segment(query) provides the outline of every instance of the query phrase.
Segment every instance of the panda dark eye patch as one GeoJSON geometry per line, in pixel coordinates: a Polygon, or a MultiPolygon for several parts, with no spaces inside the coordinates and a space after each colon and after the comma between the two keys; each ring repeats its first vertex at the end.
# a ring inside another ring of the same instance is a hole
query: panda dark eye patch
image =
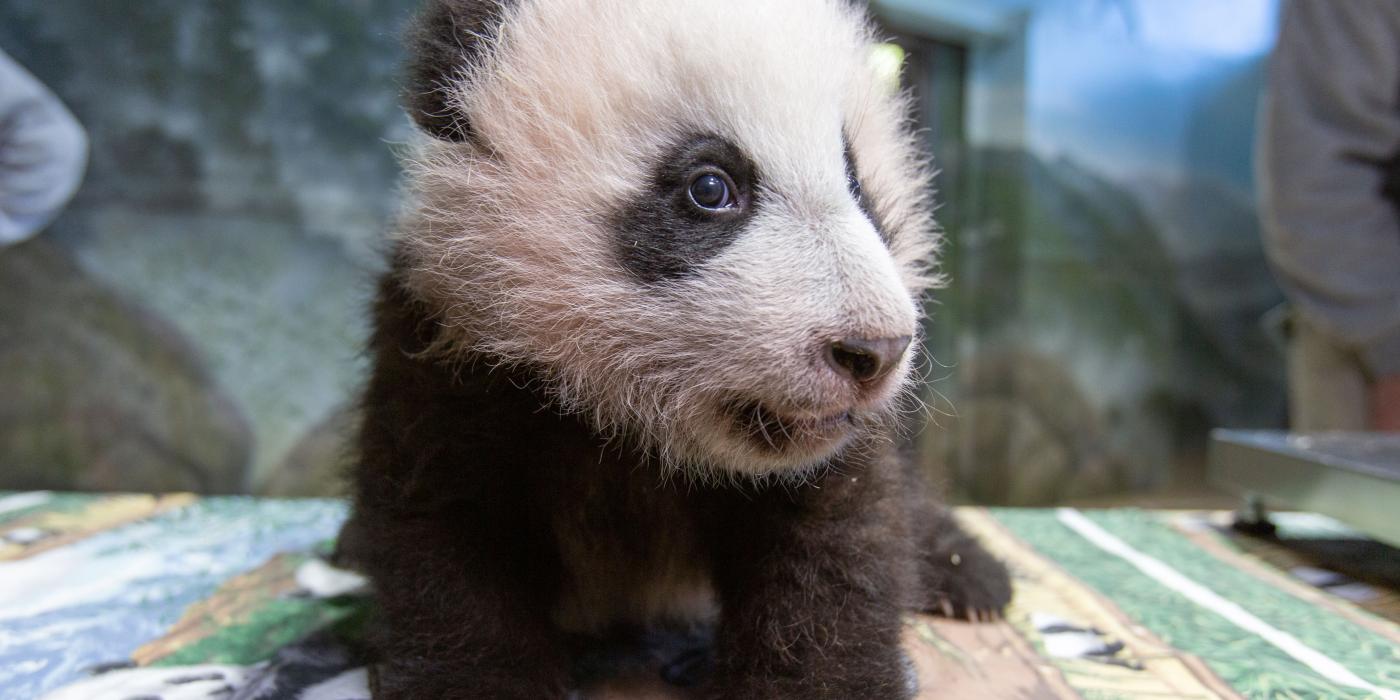
{"type": "Polygon", "coordinates": [[[610,221],[618,239],[616,246],[622,266],[643,282],[653,283],[695,275],[702,265],[734,242],[750,219],[756,206],[758,173],[749,157],[730,140],[711,135],[694,135],[679,140],[658,156],[643,187],[622,204],[610,221]]]}
{"type": "Polygon", "coordinates": [[[849,138],[845,138],[844,143],[844,164],[848,191],[867,218],[873,225],[883,241],[888,245],[889,239],[887,231],[880,219],[876,216],[872,202],[862,185],[849,138]]]}
{"type": "Polygon", "coordinates": [[[847,187],[851,195],[859,202],[865,197],[858,177],[855,171],[853,163],[848,154],[845,160],[847,187]]]}

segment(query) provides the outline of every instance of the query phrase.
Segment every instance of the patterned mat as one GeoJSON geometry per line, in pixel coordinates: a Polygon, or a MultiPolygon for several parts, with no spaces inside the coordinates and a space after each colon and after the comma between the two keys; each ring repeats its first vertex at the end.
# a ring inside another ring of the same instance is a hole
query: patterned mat
{"type": "MultiPolygon", "coordinates": [[[[281,501],[234,497],[60,494],[0,492],[0,698],[67,700],[226,698],[232,700],[349,700],[369,697],[359,635],[367,607],[361,579],[323,561],[346,511],[342,503],[323,500],[281,501]]],[[[1222,514],[1117,510],[961,509],[960,519],[1013,566],[1017,594],[1004,622],[975,624],[920,616],[907,619],[906,646],[926,698],[1400,698],[1400,627],[1347,601],[1368,595],[1366,585],[1317,588],[1239,549],[1216,529],[1222,514]]],[[[586,690],[589,698],[685,698],[648,672],[638,672],[586,690]]],[[[1295,529],[1313,527],[1332,539],[1345,531],[1313,516],[1290,517],[1295,529]]]]}

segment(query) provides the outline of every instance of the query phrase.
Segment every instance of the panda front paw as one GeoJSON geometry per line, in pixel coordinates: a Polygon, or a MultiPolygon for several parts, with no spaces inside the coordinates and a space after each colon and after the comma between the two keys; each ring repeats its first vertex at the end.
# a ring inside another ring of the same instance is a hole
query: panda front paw
{"type": "Polygon", "coordinates": [[[941,555],[941,561],[927,562],[931,570],[924,574],[928,585],[928,597],[925,611],[951,618],[979,621],[998,620],[1013,596],[1011,578],[1005,565],[974,542],[941,555]]]}

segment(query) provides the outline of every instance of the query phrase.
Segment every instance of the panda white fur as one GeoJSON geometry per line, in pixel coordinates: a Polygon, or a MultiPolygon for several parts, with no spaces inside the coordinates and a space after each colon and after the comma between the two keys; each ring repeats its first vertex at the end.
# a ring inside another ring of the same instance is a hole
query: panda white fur
{"type": "Polygon", "coordinates": [[[930,265],[938,242],[927,196],[928,174],[909,129],[907,103],[884,88],[867,58],[875,37],[858,7],[835,0],[430,0],[416,27],[406,104],[426,136],[406,164],[409,198],[376,311],[375,368],[365,400],[355,507],[344,546],[374,579],[382,607],[376,693],[381,697],[559,697],[581,682],[575,665],[587,641],[658,628],[701,630],[714,641],[702,675],[685,679],[709,697],[902,697],[908,692],[898,647],[900,614],[906,608],[998,611],[1009,595],[1005,572],[932,503],[908,463],[891,452],[893,417],[909,396],[923,292],[938,280],[930,265]]]}

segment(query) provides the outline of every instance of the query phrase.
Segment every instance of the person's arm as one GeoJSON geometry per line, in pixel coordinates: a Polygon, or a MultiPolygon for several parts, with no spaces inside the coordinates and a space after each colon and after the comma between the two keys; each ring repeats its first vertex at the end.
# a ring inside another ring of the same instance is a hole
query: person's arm
{"type": "Polygon", "coordinates": [[[1400,151],[1400,4],[1365,0],[1295,0],[1286,7],[1261,114],[1259,149],[1260,206],[1269,258],[1288,297],[1309,320],[1358,353],[1376,382],[1372,417],[1400,412],[1400,407],[1382,406],[1381,386],[1400,377],[1400,224],[1396,204],[1382,193],[1388,171],[1400,151]]]}
{"type": "Polygon", "coordinates": [[[41,83],[5,53],[0,52],[0,245],[11,244],[32,236],[53,219],[76,191],[81,181],[87,158],[87,139],[81,125],[56,97],[41,83]]]}

